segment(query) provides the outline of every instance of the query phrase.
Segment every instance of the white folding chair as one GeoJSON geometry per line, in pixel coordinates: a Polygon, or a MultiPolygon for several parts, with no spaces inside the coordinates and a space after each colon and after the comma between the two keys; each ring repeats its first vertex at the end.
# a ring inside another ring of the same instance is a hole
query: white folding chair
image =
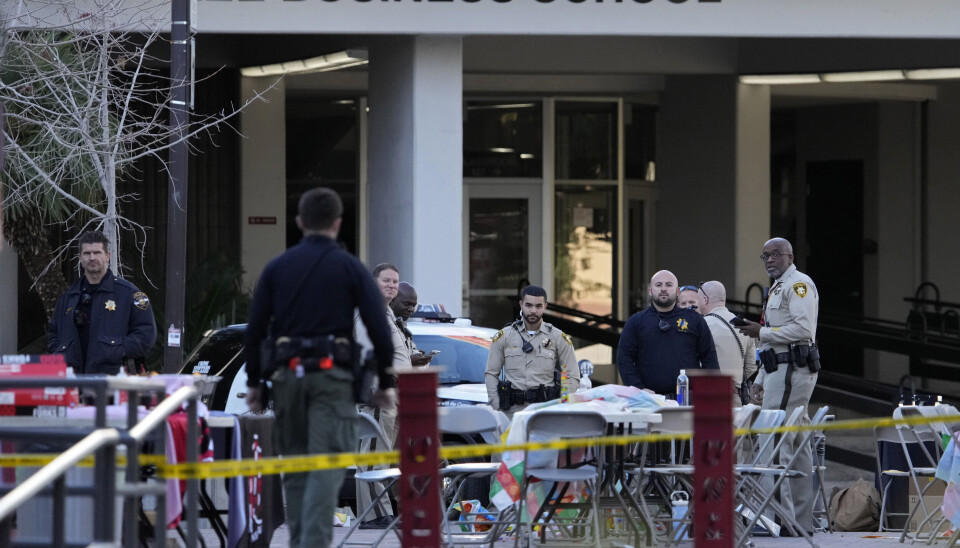
{"type": "MultiPolygon", "coordinates": [[[[654,508],[652,514],[646,516],[648,522],[654,524],[659,540],[667,545],[684,540],[685,533],[689,528],[694,506],[692,479],[694,468],[692,464],[679,462],[685,453],[685,448],[692,445],[685,441],[675,441],[670,443],[670,462],[653,464],[631,471],[632,475],[639,475],[637,494],[641,508],[649,512],[650,507],[654,508]],[[672,495],[675,491],[685,493],[688,504],[683,516],[675,519],[673,513],[672,495]]],[[[665,407],[658,411],[662,422],[651,424],[650,433],[679,434],[693,434],[693,407],[665,407]]],[[[641,462],[646,462],[648,443],[641,454],[641,462]]]]}
{"type": "MultiPolygon", "coordinates": [[[[746,524],[741,518],[749,521],[753,519],[755,515],[749,504],[750,500],[746,491],[744,475],[748,473],[750,467],[761,466],[760,457],[765,454],[764,445],[773,443],[775,436],[766,436],[762,438],[755,433],[738,438],[737,442],[739,449],[737,455],[737,463],[734,470],[737,484],[735,510],[738,517],[735,522],[739,536],[745,531],[749,534],[746,524]],[[766,443],[762,445],[758,442],[762,439],[766,443]]],[[[751,429],[756,430],[776,428],[782,425],[786,419],[786,411],[777,409],[761,410],[756,415],[751,424],[751,429]]],[[[761,527],[772,533],[778,533],[780,527],[762,515],[759,519],[761,527]]]]}
{"type": "MultiPolygon", "coordinates": [[[[582,547],[586,538],[586,530],[590,530],[592,542],[597,548],[601,548],[601,538],[598,488],[600,481],[600,472],[603,468],[603,451],[591,443],[587,448],[590,456],[596,459],[596,464],[575,463],[575,467],[557,468],[555,461],[548,464],[531,460],[532,451],[524,450],[524,470],[517,513],[515,536],[515,547],[523,536],[525,546],[530,538],[522,533],[524,506],[532,480],[555,482],[541,505],[531,517],[529,531],[533,531],[533,525],[540,525],[540,544],[548,541],[582,547]],[[565,503],[562,500],[573,483],[585,483],[584,491],[589,501],[565,503]],[[576,510],[576,515],[565,515],[564,510],[576,510]]],[[[606,433],[607,421],[601,414],[589,411],[560,411],[547,408],[534,414],[528,419],[526,442],[559,439],[600,437],[606,433]]],[[[568,464],[573,451],[567,449],[566,454],[568,464]]]]}
{"type": "Polygon", "coordinates": [[[884,469],[881,462],[881,443],[886,443],[888,447],[892,446],[900,448],[900,435],[896,426],[877,426],[873,428],[876,460],[876,468],[879,472],[879,490],[881,497],[879,523],[878,532],[893,531],[902,532],[904,527],[892,527],[888,519],[892,516],[903,516],[905,519],[908,513],[904,512],[891,512],[888,508],[888,501],[893,481],[897,478],[909,478],[910,474],[908,470],[890,469],[884,469]]]}
{"type": "MultiPolygon", "coordinates": [[[[465,510],[462,494],[469,481],[488,480],[497,474],[499,467],[499,454],[493,454],[489,462],[462,462],[450,464],[441,469],[440,473],[444,480],[444,492],[452,491],[445,513],[445,530],[448,546],[479,544],[493,545],[502,533],[510,524],[510,510],[498,511],[492,508],[482,512],[465,510]],[[457,504],[460,504],[459,516],[464,519],[457,521],[449,519],[457,504]],[[477,517],[486,520],[478,522],[477,517]]],[[[486,444],[499,444],[497,434],[499,427],[497,416],[493,410],[479,406],[440,407],[438,419],[439,431],[446,437],[455,436],[463,443],[474,444],[480,441],[486,444]]]]}
{"type": "MultiPolygon", "coordinates": [[[[898,425],[896,431],[907,465],[907,475],[917,494],[917,502],[908,514],[901,535],[901,542],[911,536],[915,540],[935,537],[942,522],[939,506],[928,506],[925,495],[934,485],[942,484],[942,480],[936,479],[936,472],[941,453],[942,433],[945,427],[942,422],[910,425],[898,425]],[[911,523],[915,515],[921,517],[916,527],[916,531],[911,531],[911,523]],[[921,484],[921,479],[926,479],[925,485],[921,484]],[[911,452],[910,446],[918,448],[911,452]],[[936,527],[931,527],[936,519],[936,527]]],[[[916,406],[902,406],[894,410],[894,418],[908,418],[929,416],[916,406]]],[[[929,412],[939,416],[938,408],[928,407],[929,412]]],[[[893,475],[887,473],[895,471],[883,471],[882,475],[893,475]]]]}
{"type": "MultiPolygon", "coordinates": [[[[391,531],[400,539],[400,533],[398,528],[400,517],[396,514],[390,523],[372,543],[366,540],[360,541],[348,541],[364,520],[377,506],[383,497],[389,502],[390,489],[396,484],[400,477],[400,468],[372,469],[358,466],[354,481],[366,483],[381,483],[382,487],[371,502],[351,525],[339,544],[338,548],[346,546],[369,546],[373,548],[379,545],[391,531]]],[[[365,441],[376,440],[378,447],[389,447],[381,428],[374,417],[363,413],[358,413],[356,420],[356,426],[358,439],[361,444],[365,441]]]]}
{"type": "MultiPolygon", "coordinates": [[[[780,519],[782,525],[790,528],[794,535],[802,536],[812,547],[817,548],[806,528],[797,523],[791,512],[787,512],[775,499],[781,484],[789,478],[808,477],[813,471],[800,471],[792,469],[801,452],[796,451],[788,463],[773,464],[788,436],[764,435],[758,455],[760,461],[752,465],[734,467],[740,479],[737,488],[737,497],[741,504],[750,510],[753,515],[746,527],[740,534],[737,545],[742,546],[746,544],[750,531],[768,508],[780,519]],[[765,487],[762,480],[765,476],[774,478],[772,486],[765,487]],[[765,451],[774,438],[779,438],[775,443],[772,451],[765,451]]],[[[805,407],[797,407],[785,423],[786,426],[801,424],[805,411],[805,407]]],[[[805,430],[795,433],[800,440],[799,447],[809,446],[814,430],[805,430]]],[[[810,421],[813,426],[824,423],[828,407],[821,407],[810,421]]]]}
{"type": "MultiPolygon", "coordinates": [[[[762,411],[760,406],[753,404],[748,404],[734,409],[733,418],[735,431],[740,429],[751,428],[758,419],[762,411]]],[[[736,436],[733,452],[733,456],[735,464],[743,464],[747,461],[748,455],[752,455],[753,445],[753,436],[750,435],[736,436]]]]}
{"type": "MultiPolygon", "coordinates": [[[[823,430],[818,430],[813,432],[811,443],[812,461],[813,465],[812,470],[817,484],[813,509],[813,514],[815,522],[815,531],[833,533],[833,528],[829,518],[829,500],[826,494],[824,479],[826,468],[825,452],[820,451],[825,448],[826,438],[823,430]]],[[[835,420],[835,415],[825,415],[824,422],[831,422],[835,420]]]]}

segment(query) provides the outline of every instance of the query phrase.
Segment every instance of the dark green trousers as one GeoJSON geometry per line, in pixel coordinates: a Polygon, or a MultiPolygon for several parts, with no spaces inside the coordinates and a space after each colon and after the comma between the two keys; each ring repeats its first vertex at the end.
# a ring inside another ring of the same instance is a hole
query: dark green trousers
{"type": "MultiPolygon", "coordinates": [[[[352,393],[352,374],[344,369],[335,367],[329,370],[305,375],[299,379],[289,370],[278,371],[272,378],[276,418],[274,433],[275,446],[279,454],[287,456],[328,453],[356,452],[357,440],[355,423],[356,409],[352,393]]],[[[284,474],[283,481],[291,548],[328,548],[332,540],[333,530],[333,518],[345,473],[344,469],[310,471],[306,473],[284,474]]]]}

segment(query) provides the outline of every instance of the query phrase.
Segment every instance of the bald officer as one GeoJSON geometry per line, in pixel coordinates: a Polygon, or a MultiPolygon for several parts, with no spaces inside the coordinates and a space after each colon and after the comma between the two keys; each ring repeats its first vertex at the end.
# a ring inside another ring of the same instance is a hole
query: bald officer
{"type": "Polygon", "coordinates": [[[741,406],[740,387],[744,380],[750,378],[756,370],[756,345],[755,340],[740,333],[728,322],[736,316],[726,308],[726,290],[722,283],[714,280],[702,283],[698,291],[698,310],[704,317],[713,338],[721,371],[733,378],[734,406],[741,406]]]}
{"type": "Polygon", "coordinates": [[[570,337],[548,323],[542,321],[542,316],[547,307],[547,295],[542,287],[530,285],[524,288],[520,294],[521,319],[495,334],[491,346],[485,373],[485,381],[490,405],[495,409],[500,409],[510,416],[531,404],[559,398],[562,392],[561,381],[564,377],[568,393],[575,393],[579,386],[580,374],[570,337]]]}
{"type": "MultiPolygon", "coordinates": [[[[752,399],[762,399],[762,409],[783,409],[789,414],[798,406],[808,406],[817,379],[820,366],[819,353],[815,344],[819,297],[817,289],[810,277],[796,270],[791,242],[781,238],[774,238],[765,243],[761,257],[768,274],[774,281],[765,305],[760,324],[749,321],[739,329],[743,334],[758,340],[762,367],[753,387],[752,399]]],[[[814,500],[812,483],[809,476],[813,467],[810,444],[801,444],[796,433],[788,433],[776,461],[785,464],[797,453],[797,458],[792,469],[805,473],[803,477],[790,478],[783,482],[778,494],[780,502],[787,512],[793,512],[797,523],[810,533],[814,530],[812,512],[814,500]]],[[[805,413],[804,420],[810,422],[805,413]]]]}

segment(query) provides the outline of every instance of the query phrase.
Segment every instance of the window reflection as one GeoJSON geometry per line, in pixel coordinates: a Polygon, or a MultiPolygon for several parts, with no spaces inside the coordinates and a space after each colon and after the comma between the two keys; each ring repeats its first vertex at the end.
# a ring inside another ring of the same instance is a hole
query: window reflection
{"type": "Polygon", "coordinates": [[[297,244],[302,237],[302,233],[296,225],[295,220],[299,198],[306,191],[320,185],[329,187],[338,192],[344,202],[344,220],[339,237],[351,251],[356,251],[357,236],[356,213],[358,205],[357,198],[357,187],[359,179],[359,128],[357,112],[357,100],[349,97],[337,98],[291,95],[286,102],[286,174],[287,214],[286,241],[288,247],[297,244]]]}
{"type": "Polygon", "coordinates": [[[598,315],[609,315],[613,313],[613,289],[616,284],[616,218],[615,213],[616,187],[577,186],[563,185],[556,188],[555,244],[554,257],[556,301],[560,304],[598,315]]]}
{"type": "Polygon", "coordinates": [[[605,102],[557,102],[556,107],[556,179],[612,180],[617,178],[616,162],[617,130],[617,104],[605,102]]]}
{"type": "Polygon", "coordinates": [[[624,103],[624,160],[625,178],[650,181],[655,181],[656,132],[658,110],[656,106],[633,103],[624,103]]]}
{"type": "Polygon", "coordinates": [[[529,205],[526,199],[496,199],[472,198],[469,205],[469,276],[470,284],[469,313],[475,325],[490,326],[499,326],[509,321],[513,314],[513,304],[520,282],[527,279],[529,270],[528,255],[529,205]]]}
{"type": "Polygon", "coordinates": [[[468,101],[465,108],[463,137],[464,145],[464,177],[542,177],[542,108],[540,102],[512,101],[468,101]]]}

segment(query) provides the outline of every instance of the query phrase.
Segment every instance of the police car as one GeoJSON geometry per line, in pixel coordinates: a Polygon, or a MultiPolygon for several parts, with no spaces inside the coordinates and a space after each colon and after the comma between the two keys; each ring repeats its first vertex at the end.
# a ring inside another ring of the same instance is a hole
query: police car
{"type": "MultiPolygon", "coordinates": [[[[425,352],[437,351],[429,366],[439,368],[439,382],[438,395],[441,405],[470,405],[487,402],[484,374],[492,338],[497,330],[473,325],[468,318],[452,318],[437,305],[421,305],[407,324],[417,347],[425,352]]],[[[186,359],[181,374],[201,374],[222,377],[213,393],[203,397],[204,403],[211,409],[237,414],[250,413],[245,401],[247,375],[245,369],[243,339],[246,323],[209,330],[202,340],[186,359]]]]}

